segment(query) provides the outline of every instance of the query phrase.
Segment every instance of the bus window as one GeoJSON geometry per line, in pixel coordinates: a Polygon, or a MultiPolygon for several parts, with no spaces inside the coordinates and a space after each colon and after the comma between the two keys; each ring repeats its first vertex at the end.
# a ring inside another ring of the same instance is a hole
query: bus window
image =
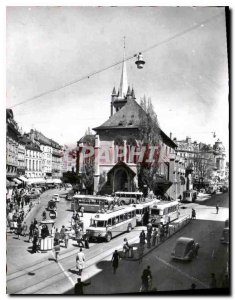
{"type": "Polygon", "coordinates": [[[120,215],[119,218],[119,222],[123,222],[124,220],[124,215],[120,215]]]}
{"type": "Polygon", "coordinates": [[[107,224],[109,226],[113,225],[112,224],[112,219],[108,219],[107,224]]]}
{"type": "Polygon", "coordinates": [[[136,214],[141,214],[141,209],[137,209],[136,212],[136,214]]]}
{"type": "Polygon", "coordinates": [[[126,212],[124,215],[124,220],[127,220],[128,218],[128,216],[126,212]]]}
{"type": "Polygon", "coordinates": [[[156,215],[162,216],[163,215],[163,211],[159,209],[152,209],[151,212],[151,214],[156,215]]]}
{"type": "Polygon", "coordinates": [[[106,227],[106,221],[101,221],[93,220],[91,226],[94,227],[106,227]]]}
{"type": "Polygon", "coordinates": [[[164,215],[168,214],[168,208],[164,208],[163,213],[164,215]]]}

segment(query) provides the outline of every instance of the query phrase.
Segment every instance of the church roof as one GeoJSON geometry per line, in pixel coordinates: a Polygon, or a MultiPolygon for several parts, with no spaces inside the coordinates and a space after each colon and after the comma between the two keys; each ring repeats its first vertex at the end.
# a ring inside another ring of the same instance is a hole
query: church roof
{"type": "Polygon", "coordinates": [[[96,130],[110,128],[138,128],[140,125],[141,120],[143,120],[143,118],[146,118],[146,113],[143,109],[135,100],[131,99],[129,99],[125,105],[105,122],[100,126],[93,129],[96,130]]]}
{"type": "MultiPolygon", "coordinates": [[[[138,128],[141,126],[141,122],[148,117],[147,116],[147,115],[143,108],[133,99],[129,99],[125,105],[105,122],[100,126],[95,128],[93,128],[93,130],[98,131],[108,129],[119,129],[126,128],[124,129],[138,128]]],[[[160,134],[164,143],[170,147],[174,148],[178,146],[160,129],[160,134]]]]}

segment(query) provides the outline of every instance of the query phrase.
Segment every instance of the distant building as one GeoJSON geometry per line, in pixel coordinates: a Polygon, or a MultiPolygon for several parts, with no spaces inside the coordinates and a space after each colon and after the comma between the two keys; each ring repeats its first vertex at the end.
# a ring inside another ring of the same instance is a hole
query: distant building
{"type": "Polygon", "coordinates": [[[19,139],[21,135],[19,131],[18,125],[14,119],[13,111],[11,109],[7,109],[6,112],[6,175],[7,179],[12,179],[17,177],[18,175],[18,157],[19,139]]]}
{"type": "Polygon", "coordinates": [[[42,171],[43,177],[48,178],[61,178],[62,176],[62,159],[63,155],[62,148],[58,143],[53,140],[48,138],[40,132],[36,130],[31,129],[30,133],[29,134],[31,138],[39,143],[41,151],[42,151],[42,171]]]}
{"type": "Polygon", "coordinates": [[[62,168],[62,173],[71,172],[76,172],[77,156],[76,150],[72,149],[65,145],[63,148],[62,168]]]}

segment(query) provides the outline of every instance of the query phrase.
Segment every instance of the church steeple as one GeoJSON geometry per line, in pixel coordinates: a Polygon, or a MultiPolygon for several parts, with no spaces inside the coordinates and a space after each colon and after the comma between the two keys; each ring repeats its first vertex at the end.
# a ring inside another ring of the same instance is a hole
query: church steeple
{"type": "Polygon", "coordinates": [[[127,74],[126,68],[125,53],[125,36],[124,38],[124,48],[123,57],[122,70],[120,83],[119,92],[119,98],[124,99],[126,95],[128,87],[127,74]]]}

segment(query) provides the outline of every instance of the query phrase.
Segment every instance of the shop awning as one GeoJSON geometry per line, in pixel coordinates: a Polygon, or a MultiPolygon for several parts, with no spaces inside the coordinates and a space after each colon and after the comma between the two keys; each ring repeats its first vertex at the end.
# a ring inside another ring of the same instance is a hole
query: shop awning
{"type": "Polygon", "coordinates": [[[27,182],[29,180],[27,178],[23,176],[19,176],[19,179],[24,182],[27,182]]]}
{"type": "Polygon", "coordinates": [[[43,178],[29,178],[27,182],[29,184],[34,184],[45,183],[45,179],[43,178]]]}
{"type": "Polygon", "coordinates": [[[13,177],[13,181],[17,184],[22,184],[22,181],[18,180],[20,179],[14,178],[13,177]]]}

